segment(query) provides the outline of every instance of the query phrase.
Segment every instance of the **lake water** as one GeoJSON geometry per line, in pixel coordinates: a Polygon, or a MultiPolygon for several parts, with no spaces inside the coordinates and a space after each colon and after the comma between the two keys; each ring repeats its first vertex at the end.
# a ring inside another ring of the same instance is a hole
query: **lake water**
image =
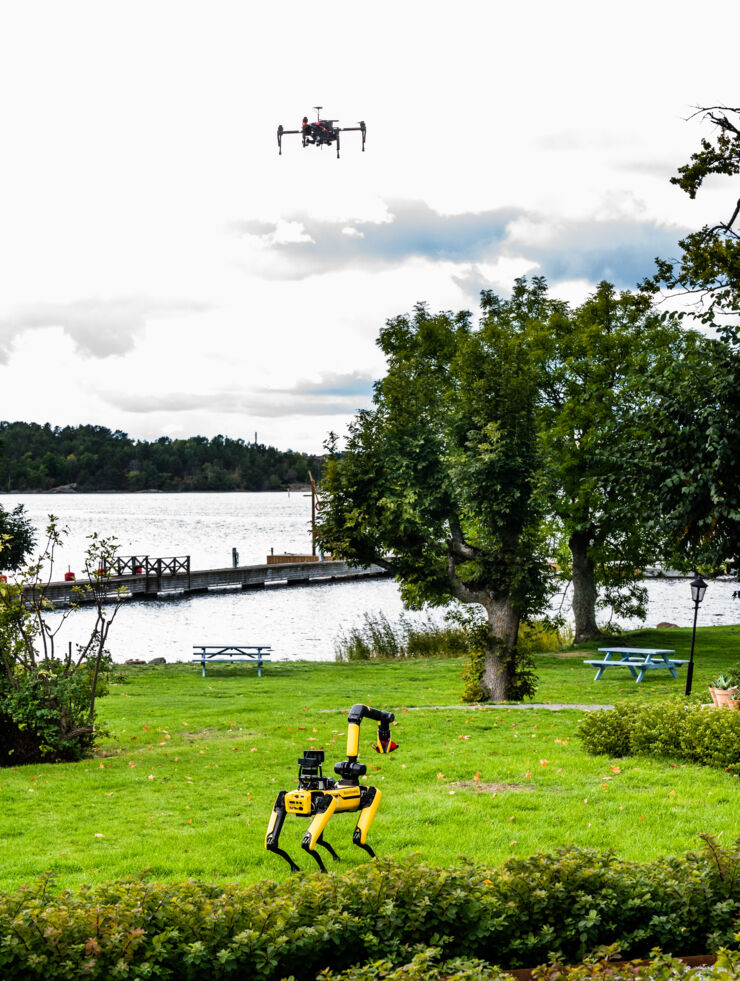
{"type": "MultiPolygon", "coordinates": [[[[298,492],[216,494],[0,495],[0,503],[8,510],[22,502],[40,537],[51,512],[70,530],[55,565],[54,578],[61,579],[69,566],[80,576],[87,536],[94,532],[117,537],[120,554],[162,557],[190,555],[192,569],[217,568],[232,565],[232,547],[238,548],[241,565],[264,563],[269,552],[310,553],[310,498],[298,492]]],[[[165,657],[169,661],[190,660],[192,644],[270,644],[274,659],[333,660],[336,640],[341,631],[362,623],[364,614],[382,612],[394,623],[404,612],[396,584],[388,579],[313,586],[216,593],[175,600],[124,603],[110,632],[109,645],[113,659],[165,657]]],[[[689,627],[694,616],[687,579],[647,580],[650,599],[647,623],[653,626],[663,620],[689,627]]],[[[740,621],[740,604],[731,598],[737,582],[711,582],[699,614],[699,625],[731,624],[740,621]]],[[[59,644],[82,639],[91,621],[91,610],[76,611],[61,629],[59,644]]],[[[406,613],[407,620],[426,619],[427,614],[406,613]]],[[[625,622],[624,626],[639,626],[638,622],[625,622]]]]}

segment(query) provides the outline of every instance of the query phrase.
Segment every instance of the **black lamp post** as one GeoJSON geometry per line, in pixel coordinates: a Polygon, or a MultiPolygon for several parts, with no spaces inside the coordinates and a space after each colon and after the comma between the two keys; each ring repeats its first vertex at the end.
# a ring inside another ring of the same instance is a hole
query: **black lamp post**
{"type": "Polygon", "coordinates": [[[691,647],[690,658],[687,671],[685,694],[688,697],[691,693],[693,674],[693,665],[695,639],[698,611],[699,606],[703,600],[707,588],[707,584],[699,574],[690,582],[691,593],[694,604],[694,616],[691,647]]]}

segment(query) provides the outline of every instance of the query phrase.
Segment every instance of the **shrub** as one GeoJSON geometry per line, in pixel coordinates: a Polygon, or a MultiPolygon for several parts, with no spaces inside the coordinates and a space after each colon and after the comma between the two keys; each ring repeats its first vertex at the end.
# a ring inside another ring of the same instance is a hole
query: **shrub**
{"type": "Polygon", "coordinates": [[[442,870],[411,861],[400,863],[380,859],[341,875],[311,875],[244,886],[193,882],[165,884],[133,879],[55,893],[50,874],[12,894],[0,895],[0,976],[3,980],[147,978],[214,981],[242,977],[262,981],[292,977],[297,981],[310,981],[322,970],[339,972],[362,966],[382,977],[377,961],[387,961],[393,969],[416,961],[414,971],[431,966],[457,957],[482,963],[456,962],[470,977],[492,981],[498,976],[487,965],[515,968],[556,960],[575,964],[603,945],[617,943],[627,956],[643,956],[656,946],[683,954],[704,953],[730,943],[737,924],[740,899],[740,844],[724,850],[708,839],[706,853],[661,859],[646,865],[621,861],[612,854],[572,848],[510,861],[498,868],[470,865],[442,870]]]}
{"type": "Polygon", "coordinates": [[[620,757],[631,754],[631,737],[636,716],[639,712],[639,708],[631,703],[618,703],[613,710],[594,711],[586,714],[579,727],[578,734],[588,752],[594,755],[607,755],[613,757],[620,757]]]}
{"type": "MultiPolygon", "coordinates": [[[[115,542],[92,534],[84,562],[87,579],[75,587],[77,598],[90,602],[96,613],[87,643],[77,644],[74,653],[71,642],[63,656],[57,656],[55,644],[58,632],[77,606],[75,602],[52,624],[44,614],[53,606],[44,595],[43,568],[52,566],[55,549],[61,545],[63,533],[50,515],[45,548],[36,562],[19,570],[16,582],[0,582],[0,766],[78,759],[90,751],[100,733],[96,728],[95,700],[106,692],[105,673],[111,662],[105,645],[110,628],[119,608],[110,606],[110,570],[115,556],[115,542]]],[[[0,554],[8,548],[7,538],[0,537],[0,554]]]]}
{"type": "Polygon", "coordinates": [[[622,703],[611,710],[589,713],[580,724],[578,734],[588,752],[616,757],[635,754],[674,758],[740,772],[740,713],[673,699],[656,705],[638,706],[622,703]]]}
{"type": "MultiPolygon", "coordinates": [[[[677,981],[682,978],[697,981],[731,981],[740,977],[740,954],[737,950],[721,949],[714,965],[695,968],[655,949],[648,960],[615,960],[620,945],[612,945],[595,956],[586,958],[583,964],[573,966],[559,963],[535,968],[532,974],[532,981],[592,981],[597,978],[606,981],[677,981]]],[[[431,947],[419,951],[410,962],[397,967],[387,959],[355,967],[338,974],[326,970],[319,975],[319,981],[512,981],[512,975],[477,959],[463,958],[443,959],[438,948],[431,947]]],[[[740,933],[735,939],[740,942],[740,933]]]]}
{"type": "Polygon", "coordinates": [[[0,674],[0,765],[7,763],[17,765],[32,762],[80,759],[91,750],[100,731],[88,724],[90,703],[94,702],[93,687],[95,683],[95,698],[104,695],[108,689],[106,678],[100,672],[94,680],[93,666],[86,664],[73,673],[66,673],[64,661],[55,659],[38,662],[36,672],[18,672],[17,685],[13,686],[0,674]]]}
{"type": "Polygon", "coordinates": [[[444,959],[439,948],[431,947],[420,950],[408,963],[396,965],[388,958],[356,966],[340,973],[335,973],[328,970],[321,972],[318,976],[318,981],[511,981],[511,975],[476,958],[460,958],[444,959]]]}

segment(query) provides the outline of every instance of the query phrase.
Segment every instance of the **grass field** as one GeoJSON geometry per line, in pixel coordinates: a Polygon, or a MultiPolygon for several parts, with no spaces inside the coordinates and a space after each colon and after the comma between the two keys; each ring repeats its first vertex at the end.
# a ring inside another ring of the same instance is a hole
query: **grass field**
{"type": "MultiPolygon", "coordinates": [[[[346,758],[346,710],[357,701],[397,712],[393,736],[401,748],[388,758],[372,753],[376,725],[366,719],[361,730],[361,760],[368,765],[368,779],[384,796],[368,839],[380,855],[401,857],[413,852],[440,866],[466,859],[490,862],[568,844],[612,849],[622,857],[641,860],[695,848],[701,831],[732,841],[740,832],[740,780],[720,770],[641,758],[616,760],[585,755],[575,734],[582,710],[437,707],[459,706],[462,662],[454,659],[423,659],[405,662],[269,663],[258,680],[254,666],[213,665],[202,679],[199,666],[187,664],[115,669],[110,694],[99,702],[100,722],[109,730],[94,760],[0,770],[3,833],[0,837],[0,888],[7,889],[52,869],[63,886],[120,877],[148,870],[157,879],[195,878],[248,881],[288,875],[288,865],[264,850],[265,829],[277,791],[295,787],[298,757],[305,748],[324,748],[330,775],[335,761],[346,758]]],[[[602,704],[628,699],[661,699],[683,693],[685,673],[677,682],[665,672],[653,672],[638,686],[624,669],[608,672],[597,684],[582,657],[597,644],[536,657],[540,683],[536,702],[602,704]]],[[[698,630],[694,691],[705,691],[709,677],[740,662],[740,626],[698,630]]],[[[325,834],[343,859],[339,869],[366,862],[368,857],[350,843],[356,817],[337,815],[325,834]]],[[[688,657],[690,630],[633,632],[623,644],[676,648],[678,657],[688,657]]],[[[314,863],[299,847],[306,819],[288,817],[280,843],[304,869],[314,871],[314,863]]]]}

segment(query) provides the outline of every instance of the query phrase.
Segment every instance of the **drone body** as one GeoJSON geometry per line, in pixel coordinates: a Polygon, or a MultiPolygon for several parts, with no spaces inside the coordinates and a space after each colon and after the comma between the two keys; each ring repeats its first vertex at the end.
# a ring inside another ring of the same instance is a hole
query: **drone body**
{"type": "Polygon", "coordinates": [[[280,156],[282,152],[282,136],[287,135],[301,135],[303,148],[310,145],[320,146],[336,144],[337,159],[340,155],[340,132],[357,131],[362,133],[362,151],[365,151],[366,126],[364,121],[360,121],[358,125],[353,127],[339,127],[335,125],[339,120],[321,119],[319,114],[322,107],[316,105],[317,117],[316,122],[309,122],[308,117],[303,117],[301,129],[297,130],[285,130],[282,125],[278,125],[277,136],[280,156]]]}

